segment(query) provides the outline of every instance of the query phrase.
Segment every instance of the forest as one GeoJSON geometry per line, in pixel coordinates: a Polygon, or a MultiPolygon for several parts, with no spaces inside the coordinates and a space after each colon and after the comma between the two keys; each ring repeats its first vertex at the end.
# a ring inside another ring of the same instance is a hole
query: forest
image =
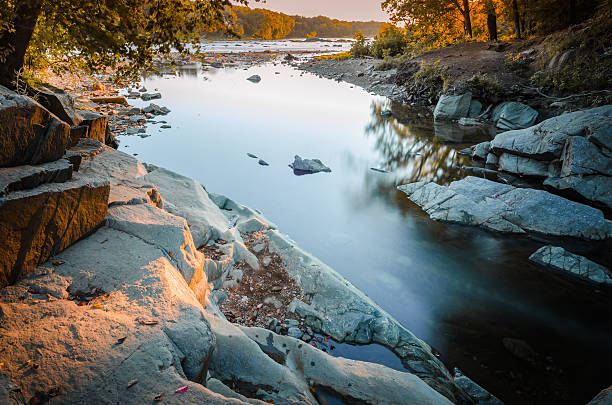
{"type": "MultiPolygon", "coordinates": [[[[293,16],[264,9],[236,6],[226,9],[225,13],[234,33],[245,39],[263,39],[268,40],[275,39],[312,37],[333,38],[352,37],[356,31],[361,31],[365,36],[372,37],[377,34],[384,24],[380,22],[372,21],[365,22],[359,21],[343,21],[322,16],[313,17],[293,16]]],[[[209,38],[217,38],[227,36],[225,30],[218,29],[205,35],[209,38]]]]}

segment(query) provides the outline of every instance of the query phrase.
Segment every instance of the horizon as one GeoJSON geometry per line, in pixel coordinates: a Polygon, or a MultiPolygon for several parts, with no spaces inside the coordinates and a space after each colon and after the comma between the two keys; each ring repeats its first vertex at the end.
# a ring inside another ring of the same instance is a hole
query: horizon
{"type": "Polygon", "coordinates": [[[291,15],[298,15],[306,17],[312,17],[323,16],[335,19],[347,21],[369,21],[390,22],[389,18],[385,12],[381,9],[380,0],[362,0],[358,2],[350,0],[337,0],[332,2],[321,0],[311,0],[306,4],[300,0],[266,0],[259,2],[251,1],[247,6],[251,8],[262,8],[291,15]]]}

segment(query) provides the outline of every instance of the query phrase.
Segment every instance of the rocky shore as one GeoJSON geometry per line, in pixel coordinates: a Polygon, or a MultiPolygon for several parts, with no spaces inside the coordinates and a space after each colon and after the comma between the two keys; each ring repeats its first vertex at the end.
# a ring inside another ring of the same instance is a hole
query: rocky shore
{"type": "Polygon", "coordinates": [[[325,394],[351,402],[376,404],[427,403],[499,403],[495,398],[463,375],[452,375],[427,344],[413,335],[339,274],[302,249],[257,212],[226,197],[209,193],[198,182],[164,169],[147,165],[102,143],[95,130],[78,132],[33,100],[2,88],[0,95],[0,121],[12,131],[3,137],[3,194],[0,200],[2,255],[0,302],[0,327],[3,338],[0,349],[0,398],[7,403],[142,403],[147,401],[170,403],[318,403],[325,394]],[[281,292],[271,288],[268,295],[241,296],[240,300],[256,300],[257,316],[268,329],[242,325],[219,309],[257,271],[266,271],[265,276],[287,278],[294,290],[280,299],[281,292]],[[383,344],[399,356],[407,370],[401,373],[381,365],[333,357],[307,342],[317,335],[340,342],[383,344]],[[280,330],[273,323],[280,302],[285,318],[280,330]]]}

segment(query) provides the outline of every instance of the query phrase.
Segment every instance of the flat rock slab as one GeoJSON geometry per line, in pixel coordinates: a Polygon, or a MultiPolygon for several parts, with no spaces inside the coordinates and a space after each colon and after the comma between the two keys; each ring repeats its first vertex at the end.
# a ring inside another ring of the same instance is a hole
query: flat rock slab
{"type": "Polygon", "coordinates": [[[15,191],[30,189],[46,183],[62,183],[72,178],[73,166],[67,159],[61,159],[56,161],[33,166],[31,165],[18,166],[9,168],[0,168],[0,196],[4,196],[9,193],[15,191]]]}
{"type": "Polygon", "coordinates": [[[497,128],[504,130],[513,130],[525,128],[532,126],[535,123],[538,116],[538,112],[532,108],[524,104],[516,102],[504,102],[495,108],[492,114],[492,119],[496,124],[497,128]]]}
{"type": "Polygon", "coordinates": [[[63,183],[45,184],[31,190],[14,192],[0,198],[0,240],[4,241],[0,247],[0,286],[12,284],[52,256],[62,251],[72,244],[93,231],[105,221],[109,191],[109,183],[96,178],[76,176],[71,180],[63,183]]]}
{"type": "Polygon", "coordinates": [[[469,177],[454,182],[449,186],[441,186],[431,182],[420,182],[399,186],[398,189],[406,193],[411,200],[421,206],[434,220],[438,220],[478,226],[492,230],[509,233],[536,232],[549,235],[570,236],[584,239],[603,240],[612,236],[612,224],[604,218],[602,211],[595,208],[568,200],[542,190],[519,188],[476,177],[469,177]]]}
{"type": "Polygon", "coordinates": [[[0,129],[0,167],[7,167],[31,164],[38,164],[58,160],[63,156],[70,139],[70,127],[48,111],[38,103],[30,98],[22,95],[18,95],[0,86],[0,129]]]}
{"type": "Polygon", "coordinates": [[[109,199],[109,207],[117,205],[151,204],[159,208],[164,208],[162,196],[154,185],[144,182],[124,180],[123,182],[111,184],[109,199]]]}
{"type": "Polygon", "coordinates": [[[104,114],[95,111],[85,110],[80,110],[79,113],[83,119],[80,125],[88,127],[88,129],[86,137],[90,139],[96,140],[104,144],[106,139],[106,134],[108,123],[108,116],[104,114]]]}
{"type": "Polygon", "coordinates": [[[532,261],[559,271],[567,272],[594,282],[612,285],[612,273],[607,268],[584,257],[572,253],[560,247],[548,245],[539,249],[528,258],[532,261]]]}

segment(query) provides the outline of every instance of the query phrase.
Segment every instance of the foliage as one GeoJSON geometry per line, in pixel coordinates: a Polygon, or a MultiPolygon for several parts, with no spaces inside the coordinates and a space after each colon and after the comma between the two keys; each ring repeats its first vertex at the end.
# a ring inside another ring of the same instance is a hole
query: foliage
{"type": "Polygon", "coordinates": [[[371,52],[369,43],[366,38],[363,34],[361,29],[354,34],[354,41],[351,47],[350,53],[352,57],[369,56],[371,52]]]}
{"type": "MultiPolygon", "coordinates": [[[[263,9],[253,9],[246,7],[234,6],[225,11],[226,15],[231,16],[233,29],[239,36],[247,38],[272,39],[280,39],[289,37],[296,38],[309,38],[318,37],[323,38],[342,37],[347,38],[352,36],[357,31],[362,30],[366,35],[372,37],[381,29],[382,23],[373,21],[365,22],[348,22],[321,16],[315,17],[291,16],[286,14],[263,9]]],[[[209,32],[207,36],[211,38],[226,36],[222,28],[209,32]]]]}
{"type": "Polygon", "coordinates": [[[482,100],[496,102],[504,93],[504,88],[497,80],[489,78],[486,73],[477,72],[468,81],[468,87],[474,96],[482,100]]]}
{"type": "Polygon", "coordinates": [[[578,93],[586,91],[601,90],[607,90],[612,88],[612,62],[609,57],[603,60],[594,57],[586,58],[578,58],[573,63],[569,63],[557,69],[548,69],[536,72],[531,79],[533,85],[540,88],[545,91],[554,91],[562,93],[578,93]]]}
{"type": "Polygon", "coordinates": [[[432,96],[437,96],[440,91],[446,91],[452,83],[452,79],[449,73],[449,70],[447,66],[441,65],[437,62],[429,63],[421,62],[420,69],[414,74],[414,82],[423,90],[427,91],[432,96]]]}
{"type": "MultiPolygon", "coordinates": [[[[40,11],[35,30],[27,51],[25,62],[27,67],[51,67],[57,70],[79,68],[97,72],[107,67],[118,69],[119,73],[135,76],[142,69],[151,69],[153,56],[157,54],[167,54],[172,51],[190,53],[197,49],[201,33],[213,27],[219,28],[229,26],[224,9],[229,4],[229,0],[212,0],[202,1],[180,0],[40,0],[40,11]]],[[[15,23],[19,17],[20,1],[0,0],[0,43],[16,31],[20,32],[28,28],[15,23]]],[[[10,44],[0,50],[0,54],[6,51],[10,44]]],[[[244,4],[247,0],[238,0],[244,4]]]]}
{"type": "Polygon", "coordinates": [[[382,58],[386,56],[394,56],[402,54],[405,52],[408,45],[404,31],[402,29],[390,24],[386,24],[376,36],[371,47],[371,51],[372,55],[378,58],[382,58]]]}
{"type": "Polygon", "coordinates": [[[345,52],[334,54],[322,55],[314,57],[315,60],[343,60],[350,59],[352,55],[351,56],[350,50],[349,52],[345,52]]]}
{"type": "Polygon", "coordinates": [[[529,72],[531,63],[533,62],[533,58],[524,56],[519,53],[517,54],[507,54],[506,57],[505,64],[508,69],[513,72],[520,76],[525,76],[529,72]]]}
{"type": "Polygon", "coordinates": [[[407,58],[404,54],[403,56],[399,56],[393,57],[389,56],[385,56],[381,62],[374,67],[374,70],[381,71],[385,71],[398,68],[401,64],[405,62],[407,58]]]}

